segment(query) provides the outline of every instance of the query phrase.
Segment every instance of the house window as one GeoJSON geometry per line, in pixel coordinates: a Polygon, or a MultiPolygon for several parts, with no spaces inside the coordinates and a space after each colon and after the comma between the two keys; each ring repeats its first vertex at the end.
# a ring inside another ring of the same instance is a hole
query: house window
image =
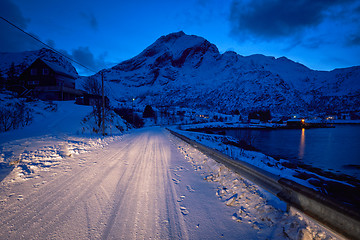
{"type": "Polygon", "coordinates": [[[44,68],[43,71],[43,75],[49,75],[50,72],[48,68],[44,68]]]}
{"type": "Polygon", "coordinates": [[[39,81],[28,81],[28,85],[39,85],[39,81]]]}
{"type": "Polygon", "coordinates": [[[30,72],[31,75],[33,76],[37,75],[37,69],[36,68],[32,68],[30,72]]]}

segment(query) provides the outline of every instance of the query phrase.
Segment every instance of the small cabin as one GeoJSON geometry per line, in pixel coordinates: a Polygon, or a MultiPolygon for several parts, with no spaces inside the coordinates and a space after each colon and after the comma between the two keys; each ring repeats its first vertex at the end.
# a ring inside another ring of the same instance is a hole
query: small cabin
{"type": "Polygon", "coordinates": [[[340,119],[343,120],[351,120],[351,118],[350,113],[341,113],[340,115],[340,119]]]}
{"type": "Polygon", "coordinates": [[[31,95],[35,97],[39,98],[43,100],[75,100],[76,97],[82,95],[83,91],[75,89],[75,80],[77,76],[64,69],[64,68],[55,63],[46,61],[38,58],[27,68],[24,71],[19,77],[18,84],[18,91],[20,95],[31,95]]]}

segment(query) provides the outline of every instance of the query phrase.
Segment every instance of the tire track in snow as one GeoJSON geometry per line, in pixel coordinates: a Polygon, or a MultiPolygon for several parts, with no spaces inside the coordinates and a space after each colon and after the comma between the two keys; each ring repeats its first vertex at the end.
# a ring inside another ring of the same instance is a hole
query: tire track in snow
{"type": "Polygon", "coordinates": [[[78,168],[76,172],[71,171],[60,178],[56,178],[38,191],[28,196],[21,205],[21,209],[27,209],[26,215],[20,211],[13,211],[14,208],[19,208],[19,203],[14,203],[5,209],[3,210],[8,210],[6,214],[0,213],[1,215],[5,217],[0,220],[1,226],[17,226],[12,231],[20,232],[25,231],[30,228],[36,228],[36,226],[48,220],[46,230],[41,227],[37,228],[42,230],[38,233],[41,233],[50,230],[51,226],[58,224],[59,220],[68,214],[81,199],[85,199],[94,189],[101,184],[101,179],[112,171],[114,171],[114,166],[123,163],[112,160],[117,156],[122,154],[122,150],[127,148],[131,141],[114,153],[104,158],[100,165],[92,165],[88,166],[86,170],[83,168],[78,168]],[[89,183],[89,174],[93,174],[90,185],[89,183]],[[101,171],[92,171],[94,166],[101,171]],[[53,218],[54,213],[61,213],[55,215],[56,219],[53,218]]]}
{"type": "MultiPolygon", "coordinates": [[[[92,167],[91,165],[86,167],[87,169],[82,168],[74,169],[73,168],[71,172],[68,172],[62,176],[58,176],[50,182],[47,182],[45,186],[38,188],[30,194],[27,198],[31,199],[35,199],[31,201],[27,201],[27,202],[22,204],[23,207],[27,207],[27,205],[34,205],[38,200],[39,199],[43,199],[44,202],[46,198],[50,198],[54,197],[51,195],[50,196],[48,191],[42,191],[46,188],[49,188],[50,185],[51,189],[51,194],[56,194],[60,192],[64,192],[65,188],[66,188],[70,185],[72,185],[75,180],[79,178],[83,178],[87,177],[89,173],[84,170],[86,170],[92,167]]],[[[16,203],[16,202],[9,205],[8,204],[7,209],[19,204],[16,203]]],[[[102,162],[102,166],[108,164],[106,160],[102,162]]],[[[109,155],[108,160],[112,158],[114,156],[110,156],[109,155]]],[[[117,153],[113,154],[116,155],[117,153]]]]}
{"type": "MultiPolygon", "coordinates": [[[[69,172],[63,173],[61,168],[50,169],[58,174],[53,178],[49,172],[43,176],[47,183],[24,193],[22,201],[12,200],[0,210],[2,231],[0,233],[0,239],[122,239],[150,238],[159,239],[189,239],[184,218],[181,213],[169,166],[175,150],[169,144],[167,136],[163,131],[155,130],[143,130],[123,138],[121,142],[113,143],[103,149],[80,155],[71,159],[70,163],[66,162],[71,168],[69,172]],[[78,163],[80,158],[85,159],[79,167],[78,163]]],[[[17,185],[32,186],[33,181],[39,181],[32,179],[17,185]]]]}
{"type": "MultiPolygon", "coordinates": [[[[125,184],[125,190],[123,187],[124,184],[122,180],[124,175],[122,175],[122,176],[117,183],[115,195],[116,197],[120,197],[115,202],[109,218],[106,224],[106,227],[103,232],[101,239],[108,239],[109,236],[114,225],[116,217],[118,216],[119,210],[122,204],[124,199],[126,196],[126,194],[122,194],[122,192],[126,193],[132,180],[133,179],[135,174],[134,173],[136,169],[137,168],[133,167],[130,176],[128,176],[126,182],[128,184],[125,184]]],[[[124,155],[125,156],[129,155],[129,153],[124,155]]],[[[140,161],[136,161],[137,164],[140,161]]],[[[129,150],[126,151],[129,152],[129,150]]]]}
{"type": "Polygon", "coordinates": [[[169,168],[169,162],[172,156],[167,140],[163,132],[150,132],[142,135],[137,144],[130,146],[131,158],[134,162],[129,165],[133,169],[131,176],[124,178],[124,182],[117,185],[116,195],[118,200],[114,206],[106,227],[102,235],[101,239],[148,239],[152,238],[157,239],[188,239],[187,233],[184,221],[180,212],[180,208],[177,203],[177,196],[175,190],[172,186],[171,176],[169,168]]]}
{"type": "Polygon", "coordinates": [[[108,222],[107,228],[102,236],[103,239],[110,238],[132,239],[141,238],[168,238],[167,230],[161,227],[161,210],[162,206],[158,205],[158,201],[165,199],[165,195],[163,191],[159,191],[163,182],[157,181],[157,179],[162,177],[164,171],[163,166],[158,166],[159,160],[163,158],[159,156],[158,141],[155,136],[146,133],[142,135],[137,144],[134,144],[129,151],[129,157],[134,160],[130,165],[133,169],[131,176],[125,179],[124,183],[118,184],[116,196],[120,197],[116,204],[108,222]]]}

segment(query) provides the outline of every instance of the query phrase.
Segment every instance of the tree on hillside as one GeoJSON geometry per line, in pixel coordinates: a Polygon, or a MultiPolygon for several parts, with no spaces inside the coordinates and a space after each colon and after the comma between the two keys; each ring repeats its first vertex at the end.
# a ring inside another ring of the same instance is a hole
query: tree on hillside
{"type": "Polygon", "coordinates": [[[234,109],[236,110],[232,110],[231,113],[233,115],[240,115],[240,113],[238,109],[234,109]]]}
{"type": "Polygon", "coordinates": [[[17,79],[15,65],[13,61],[9,69],[6,74],[7,74],[7,84],[15,84],[17,79]]]}
{"type": "Polygon", "coordinates": [[[157,122],[157,117],[156,113],[150,105],[147,105],[144,110],[143,114],[143,118],[153,118],[155,125],[157,122]]]}
{"type": "Polygon", "coordinates": [[[150,105],[146,105],[146,106],[143,113],[143,118],[151,118],[155,117],[156,114],[152,107],[150,105]]]}
{"type": "Polygon", "coordinates": [[[6,87],[6,80],[3,76],[1,72],[0,73],[0,89],[5,89],[6,87]]]}
{"type": "MultiPolygon", "coordinates": [[[[102,94],[102,85],[100,81],[96,78],[93,76],[86,78],[82,84],[82,88],[87,92],[92,95],[101,96],[102,94]]],[[[103,115],[102,106],[103,108],[102,98],[98,98],[93,106],[93,110],[92,114],[94,117],[95,122],[99,128],[99,130],[103,122],[103,119],[105,119],[108,112],[108,107],[105,103],[105,107],[104,116],[103,115]]],[[[104,89],[104,94],[106,97],[106,92],[104,89]]]]}
{"type": "Polygon", "coordinates": [[[128,108],[115,108],[114,111],[116,113],[122,118],[132,125],[137,128],[139,128],[143,127],[144,123],[143,119],[137,114],[134,111],[134,109],[128,108]]]}
{"type": "Polygon", "coordinates": [[[272,119],[271,115],[270,110],[255,110],[257,111],[253,111],[249,113],[248,118],[249,119],[258,119],[263,122],[265,122],[272,119]]]}

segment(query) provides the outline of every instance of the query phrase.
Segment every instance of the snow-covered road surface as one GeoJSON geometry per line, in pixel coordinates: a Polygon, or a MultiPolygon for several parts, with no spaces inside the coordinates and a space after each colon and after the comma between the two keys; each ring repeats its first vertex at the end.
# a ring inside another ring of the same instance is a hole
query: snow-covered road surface
{"type": "Polygon", "coordinates": [[[315,226],[309,225],[301,217],[283,212],[270,205],[263,190],[225,169],[160,128],[137,130],[102,148],[63,159],[61,163],[50,167],[37,176],[20,181],[9,181],[10,175],[1,183],[0,196],[0,239],[219,239],[278,239],[297,238],[301,236],[316,236],[320,239],[333,238],[315,226]]]}

